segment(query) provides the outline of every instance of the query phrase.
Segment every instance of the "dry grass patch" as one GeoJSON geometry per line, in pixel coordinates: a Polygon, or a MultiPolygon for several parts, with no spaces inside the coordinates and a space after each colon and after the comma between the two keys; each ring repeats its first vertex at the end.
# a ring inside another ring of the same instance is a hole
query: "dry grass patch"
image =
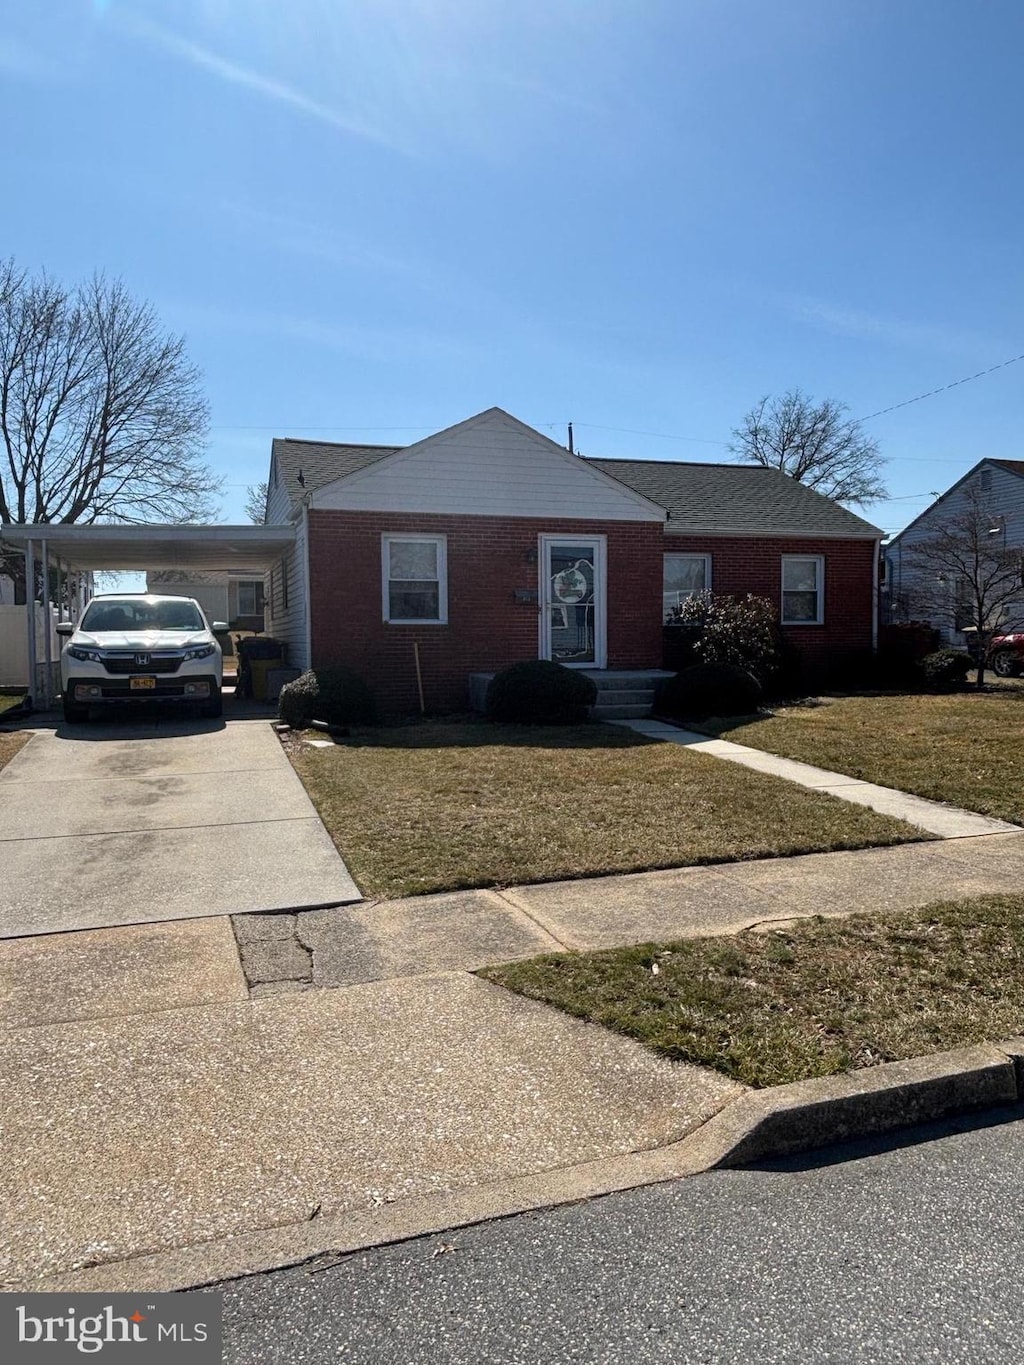
{"type": "Polygon", "coordinates": [[[1024,690],[1014,686],[980,694],[875,696],[823,699],[818,703],[781,709],[772,717],[730,725],[727,720],[707,728],[723,738],[856,777],[1016,823],[1024,823],[1024,690]]]}
{"type": "Polygon", "coordinates": [[[1024,895],[949,902],[897,915],[808,920],[782,930],[580,954],[556,955],[487,970],[480,974],[508,988],[633,1037],[669,1058],[710,1067],[751,1086],[765,1087],[1013,1036],[1024,1032],[1024,895]]]}
{"type": "Polygon", "coordinates": [[[498,726],[442,723],[371,731],[329,749],[301,749],[293,755],[296,767],[331,835],[363,890],[372,895],[397,896],[460,888],[510,884],[897,843],[924,837],[913,827],[773,778],[607,726],[552,728],[498,726]]]}
{"type": "Polygon", "coordinates": [[[32,735],[12,733],[14,734],[0,734],[0,770],[4,767],[30,739],[32,735]]]}

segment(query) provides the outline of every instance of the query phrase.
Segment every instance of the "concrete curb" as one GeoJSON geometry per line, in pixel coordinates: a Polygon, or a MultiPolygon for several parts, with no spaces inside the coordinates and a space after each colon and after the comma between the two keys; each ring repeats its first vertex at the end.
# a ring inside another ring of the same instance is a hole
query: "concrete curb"
{"type": "Polygon", "coordinates": [[[952,1116],[1024,1102],[1024,1036],[762,1091],[747,1091],[697,1130],[672,1145],[533,1175],[409,1199],[379,1208],[349,1211],[186,1248],[164,1251],[3,1287],[8,1291],[100,1292],[181,1290],[308,1262],[311,1270],[361,1250],[429,1235],[447,1234],[462,1227],[719,1169],[734,1167],[952,1116]]]}

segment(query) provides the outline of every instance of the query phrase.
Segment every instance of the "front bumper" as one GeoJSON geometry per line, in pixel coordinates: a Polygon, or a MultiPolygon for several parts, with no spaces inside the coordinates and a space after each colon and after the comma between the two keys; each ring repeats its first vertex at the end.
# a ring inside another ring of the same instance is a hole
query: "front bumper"
{"type": "Polygon", "coordinates": [[[145,688],[132,687],[132,677],[69,677],[64,686],[64,697],[73,704],[92,706],[107,703],[134,703],[172,702],[195,703],[207,701],[219,692],[220,680],[213,674],[153,678],[153,685],[145,688]]]}

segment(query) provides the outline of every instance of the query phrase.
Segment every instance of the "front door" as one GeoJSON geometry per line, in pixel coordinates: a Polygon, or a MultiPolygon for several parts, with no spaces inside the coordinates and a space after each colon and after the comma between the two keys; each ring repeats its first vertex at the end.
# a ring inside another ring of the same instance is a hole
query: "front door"
{"type": "Polygon", "coordinates": [[[541,628],[540,657],[572,667],[604,668],[606,663],[605,630],[605,539],[600,536],[566,536],[541,536],[540,573],[541,628]]]}

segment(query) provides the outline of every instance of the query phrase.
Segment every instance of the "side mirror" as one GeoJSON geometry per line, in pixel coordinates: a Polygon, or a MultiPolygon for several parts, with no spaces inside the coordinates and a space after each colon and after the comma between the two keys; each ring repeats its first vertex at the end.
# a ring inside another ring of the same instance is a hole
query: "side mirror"
{"type": "Polygon", "coordinates": [[[61,636],[71,636],[74,632],[76,628],[75,623],[70,621],[63,621],[57,623],[55,627],[56,633],[61,636]]]}
{"type": "Polygon", "coordinates": [[[211,630],[216,634],[227,633],[229,630],[229,626],[227,622],[214,621],[211,625],[211,630]]]}

